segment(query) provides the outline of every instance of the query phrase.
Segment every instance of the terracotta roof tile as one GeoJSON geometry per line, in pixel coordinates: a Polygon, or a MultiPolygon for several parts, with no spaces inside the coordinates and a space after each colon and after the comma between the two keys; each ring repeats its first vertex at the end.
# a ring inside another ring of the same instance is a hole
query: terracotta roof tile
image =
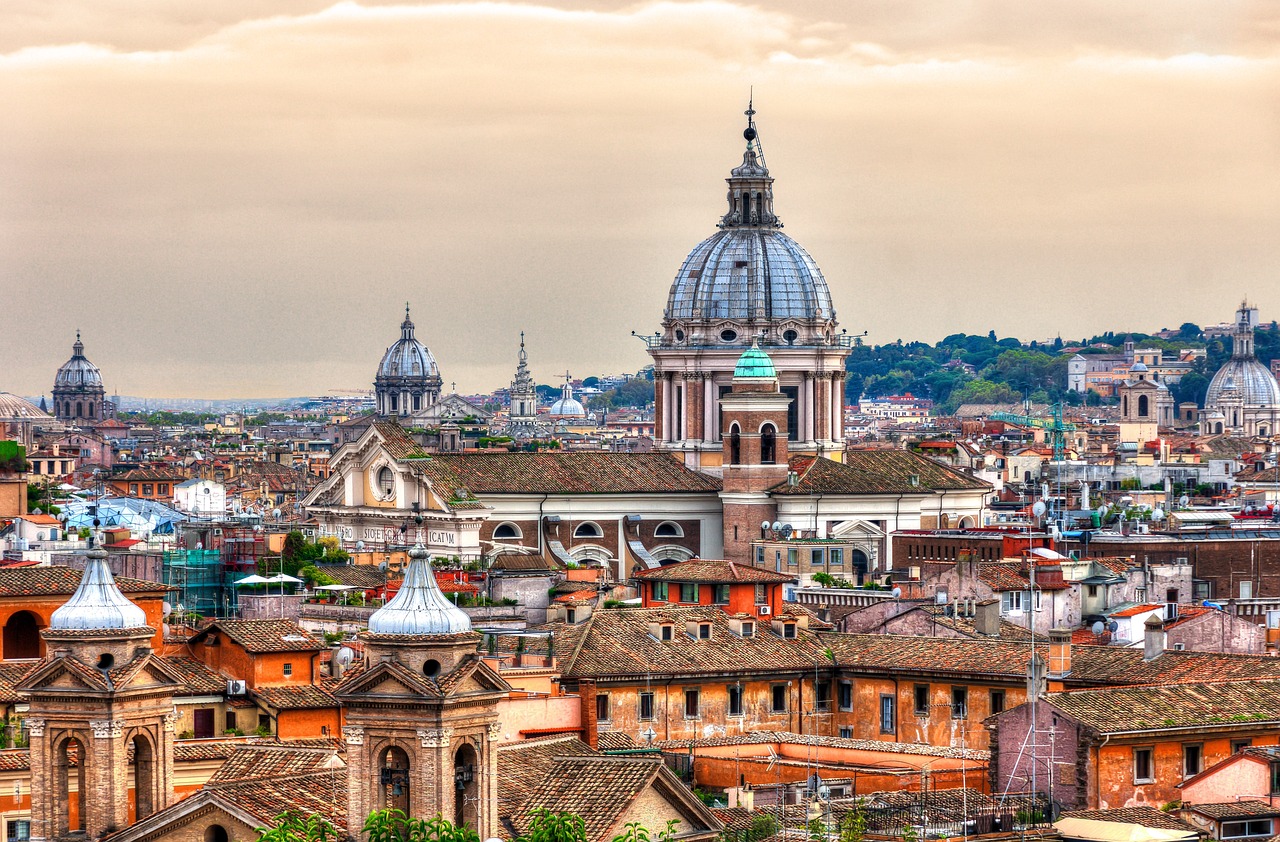
{"type": "Polygon", "coordinates": [[[766,583],[777,584],[796,581],[795,577],[746,564],[739,564],[731,561],[697,558],[652,569],[641,570],[634,574],[634,578],[651,581],[713,583],[766,583]]]}
{"type": "Polygon", "coordinates": [[[281,685],[277,686],[256,688],[253,692],[254,696],[260,699],[270,706],[278,710],[324,709],[339,707],[339,702],[329,693],[317,686],[311,685],[281,685]]]}
{"type": "Polygon", "coordinates": [[[1129,686],[1070,691],[1047,694],[1046,700],[1064,713],[1098,733],[1140,732],[1151,729],[1200,728],[1236,723],[1256,727],[1266,723],[1280,723],[1280,680],[1264,681],[1226,681],[1147,686],[1129,686]]]}
{"type": "Polygon", "coordinates": [[[1280,816],[1280,806],[1273,805],[1263,801],[1246,799],[1237,801],[1188,805],[1187,809],[1214,819],[1229,819],[1239,817],[1255,817],[1280,816]]]}
{"type": "MultiPolygon", "coordinates": [[[[525,803],[558,812],[571,812],[583,818],[588,841],[609,838],[615,829],[615,825],[637,797],[646,789],[663,768],[662,758],[575,755],[554,758],[545,776],[535,784],[525,803]]],[[[511,821],[520,833],[527,829],[527,815],[517,815],[511,821]]]]}
{"type": "Polygon", "coordinates": [[[219,673],[195,658],[184,656],[165,656],[162,660],[169,668],[184,680],[184,687],[178,691],[178,695],[208,695],[221,694],[226,691],[226,679],[219,673]]]}
{"type": "Polygon", "coordinates": [[[208,639],[219,631],[251,653],[316,651],[324,648],[321,642],[291,620],[218,620],[192,638],[192,644],[208,639]]]}
{"type": "Polygon", "coordinates": [[[458,454],[441,454],[412,462],[415,472],[427,478],[447,496],[461,493],[463,488],[472,495],[512,493],[565,494],[654,493],[659,494],[690,493],[714,493],[720,491],[720,483],[713,478],[688,468],[667,453],[547,452],[481,452],[458,454]]]}
{"type": "MultiPolygon", "coordinates": [[[[0,596],[69,596],[74,593],[82,578],[84,572],[69,567],[50,566],[46,567],[0,568],[0,596]]],[[[116,582],[123,593],[158,594],[170,590],[165,584],[126,577],[115,577],[116,582]]]]}
{"type": "Polygon", "coordinates": [[[1149,828],[1184,831],[1197,831],[1198,829],[1172,815],[1154,807],[1141,806],[1106,809],[1065,811],[1061,815],[1065,818],[1077,818],[1091,820],[1134,824],[1149,828]]]}
{"type": "Polygon", "coordinates": [[[512,819],[517,815],[533,789],[549,772],[556,757],[578,755],[594,755],[598,753],[574,735],[560,735],[554,737],[510,743],[498,746],[499,779],[498,784],[499,814],[505,819],[512,819]]]}
{"type": "Polygon", "coordinates": [[[790,469],[800,474],[796,485],[784,482],[771,489],[771,493],[782,495],[842,494],[928,493],[931,489],[962,490],[991,488],[988,483],[916,453],[899,450],[851,450],[846,452],[844,463],[820,457],[801,456],[790,459],[790,469]]]}

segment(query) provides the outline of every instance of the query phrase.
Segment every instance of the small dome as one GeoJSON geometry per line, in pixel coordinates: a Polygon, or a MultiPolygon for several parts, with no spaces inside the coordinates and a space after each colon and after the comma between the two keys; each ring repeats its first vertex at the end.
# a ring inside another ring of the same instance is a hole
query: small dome
{"type": "Polygon", "coordinates": [[[0,420],[29,420],[34,421],[51,420],[51,416],[30,402],[16,395],[6,392],[0,392],[0,420]]]}
{"type": "Polygon", "coordinates": [[[549,414],[554,416],[575,417],[586,417],[586,412],[584,406],[580,401],[570,397],[571,398],[561,398],[552,403],[549,410],[549,414]]]}
{"type": "Polygon", "coordinates": [[[440,374],[435,359],[425,345],[416,339],[414,326],[406,307],[406,317],[402,325],[402,334],[400,339],[387,349],[379,365],[377,378],[403,378],[412,379],[439,378],[440,374]]]}
{"type": "Polygon", "coordinates": [[[470,617],[450,601],[439,588],[430,565],[426,548],[419,544],[409,551],[411,560],[400,588],[394,597],[369,617],[368,630],[372,634],[402,636],[425,635],[444,635],[470,632],[472,628],[470,617]]]}
{"type": "Polygon", "coordinates": [[[80,630],[128,629],[147,627],[147,619],[143,610],[124,596],[116,584],[103,549],[89,550],[87,563],[80,584],[69,600],[52,613],[50,629],[67,631],[80,630]]]}
{"type": "Polygon", "coordinates": [[[1142,362],[1140,361],[1133,364],[1130,369],[1130,372],[1148,372],[1149,370],[1147,366],[1142,362]]]}
{"type": "Polygon", "coordinates": [[[73,346],[73,355],[58,371],[55,378],[55,388],[64,387],[85,387],[102,388],[103,384],[100,370],[83,355],[84,347],[77,332],[77,338],[73,346]]]}
{"type": "Polygon", "coordinates": [[[776,369],[769,355],[759,348],[757,343],[753,342],[752,346],[739,357],[734,370],[734,379],[777,379],[776,369]]]}

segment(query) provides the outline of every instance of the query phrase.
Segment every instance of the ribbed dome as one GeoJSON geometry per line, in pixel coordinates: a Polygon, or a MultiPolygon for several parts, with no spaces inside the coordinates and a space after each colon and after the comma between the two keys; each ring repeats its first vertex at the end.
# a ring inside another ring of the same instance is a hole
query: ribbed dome
{"type": "Polygon", "coordinates": [[[0,392],[0,419],[18,419],[38,421],[43,420],[48,420],[52,417],[32,403],[20,397],[7,392],[0,392]]]}
{"type": "Polygon", "coordinates": [[[675,319],[833,319],[834,315],[829,288],[820,270],[812,258],[798,243],[775,228],[738,228],[721,230],[698,245],[685,260],[670,290],[666,318],[675,319]]]}
{"type": "Polygon", "coordinates": [[[436,361],[426,346],[415,338],[413,324],[407,317],[402,326],[402,337],[385,352],[378,369],[378,377],[389,378],[415,378],[440,377],[436,361]]]}
{"type": "Polygon", "coordinates": [[[83,355],[84,347],[77,332],[77,338],[73,346],[73,356],[59,368],[55,378],[55,388],[62,387],[86,387],[101,388],[103,384],[100,370],[83,355]]]}
{"type": "Polygon", "coordinates": [[[1220,404],[1226,393],[1234,392],[1245,406],[1280,406],[1280,384],[1267,368],[1254,357],[1230,359],[1213,377],[1206,393],[1205,406],[1212,407],[1220,404]]]}
{"type": "Polygon", "coordinates": [[[147,626],[147,619],[143,610],[125,597],[116,584],[107,561],[107,553],[99,548],[89,551],[86,565],[80,584],[69,600],[51,614],[50,628],[56,630],[92,630],[141,628],[147,626]]]}
{"type": "Polygon", "coordinates": [[[585,417],[586,413],[585,409],[582,403],[573,398],[561,398],[552,403],[549,410],[549,414],[557,416],[564,416],[585,417]]]}
{"type": "Polygon", "coordinates": [[[470,632],[472,628],[470,617],[450,601],[439,588],[428,560],[429,552],[419,543],[409,551],[411,560],[400,589],[392,599],[370,616],[368,623],[368,631],[373,634],[402,636],[419,635],[443,635],[470,632]]]}

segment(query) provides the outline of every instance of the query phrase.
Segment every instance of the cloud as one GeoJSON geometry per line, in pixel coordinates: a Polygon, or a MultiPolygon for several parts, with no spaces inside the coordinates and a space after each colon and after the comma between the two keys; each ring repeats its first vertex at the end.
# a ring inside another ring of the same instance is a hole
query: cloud
{"type": "Polygon", "coordinates": [[[1274,311],[1277,204],[1276,22],[1264,5],[1224,2],[882,2],[744,5],[727,2],[592,3],[138,2],[16,3],[0,11],[0,286],[37,305],[4,339],[8,391],[44,392],[78,325],[111,388],[139,395],[274,396],[368,385],[381,350],[395,338],[406,298],[445,375],[462,389],[490,389],[510,379],[518,330],[527,329],[535,376],[637,369],[648,360],[629,332],[657,326],[671,278],[688,249],[715,229],[727,171],[740,156],[743,99],[751,84],[786,229],[814,253],[831,283],[841,321],[881,342],[987,328],[1028,338],[1221,319],[1244,290],[1274,311]]]}

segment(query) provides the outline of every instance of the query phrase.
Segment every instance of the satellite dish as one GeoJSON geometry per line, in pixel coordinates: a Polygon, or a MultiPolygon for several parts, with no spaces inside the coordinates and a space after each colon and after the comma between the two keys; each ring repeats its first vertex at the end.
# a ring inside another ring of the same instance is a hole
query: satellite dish
{"type": "Polygon", "coordinates": [[[1105,515],[1109,507],[1104,503],[1098,506],[1097,512],[1100,517],[1105,515]]]}
{"type": "Polygon", "coordinates": [[[1115,633],[1118,629],[1119,625],[1117,621],[1112,620],[1107,624],[1107,628],[1110,632],[1115,633]]]}
{"type": "Polygon", "coordinates": [[[772,530],[776,532],[780,532],[783,528],[783,524],[779,521],[774,521],[772,525],[772,530]]]}
{"type": "Polygon", "coordinates": [[[334,657],[337,662],[344,667],[349,665],[355,661],[355,652],[349,647],[343,646],[337,652],[334,657]]]}
{"type": "Polygon", "coordinates": [[[1152,512],[1151,519],[1155,521],[1163,521],[1165,517],[1165,511],[1160,507],[1156,507],[1152,512]]]}
{"type": "Polygon", "coordinates": [[[279,508],[275,508],[272,512],[273,519],[279,520],[281,516],[281,511],[279,508]]]}
{"type": "Polygon", "coordinates": [[[386,561],[381,561],[378,566],[380,571],[385,572],[389,569],[389,563],[386,561]]]}
{"type": "Polygon", "coordinates": [[[1092,624],[1091,629],[1092,633],[1096,636],[1100,636],[1104,632],[1105,628],[1104,624],[1100,621],[1097,621],[1092,624]]]}
{"type": "Polygon", "coordinates": [[[770,522],[766,520],[761,523],[761,529],[767,531],[770,527],[770,522]]]}
{"type": "Polygon", "coordinates": [[[359,540],[361,541],[357,541],[355,546],[357,551],[363,551],[365,548],[365,544],[363,540],[359,540]]]}
{"type": "Polygon", "coordinates": [[[1178,502],[1180,507],[1185,508],[1189,505],[1190,500],[1189,496],[1185,494],[1180,497],[1178,502]]]}
{"type": "Polygon", "coordinates": [[[1048,508],[1043,501],[1037,501],[1032,508],[1032,512],[1036,518],[1043,517],[1048,508]]]}
{"type": "Polygon", "coordinates": [[[162,603],[162,610],[164,615],[168,615],[172,613],[173,609],[172,605],[166,601],[162,603]]]}
{"type": "Polygon", "coordinates": [[[788,524],[784,524],[782,528],[783,536],[788,537],[794,532],[792,525],[788,524]]]}
{"type": "Polygon", "coordinates": [[[831,795],[831,791],[830,787],[826,785],[823,785],[818,788],[818,795],[819,799],[825,800],[829,799],[831,795]]]}
{"type": "Polygon", "coordinates": [[[901,597],[902,592],[900,587],[895,587],[892,591],[893,598],[897,599],[901,597]]]}

